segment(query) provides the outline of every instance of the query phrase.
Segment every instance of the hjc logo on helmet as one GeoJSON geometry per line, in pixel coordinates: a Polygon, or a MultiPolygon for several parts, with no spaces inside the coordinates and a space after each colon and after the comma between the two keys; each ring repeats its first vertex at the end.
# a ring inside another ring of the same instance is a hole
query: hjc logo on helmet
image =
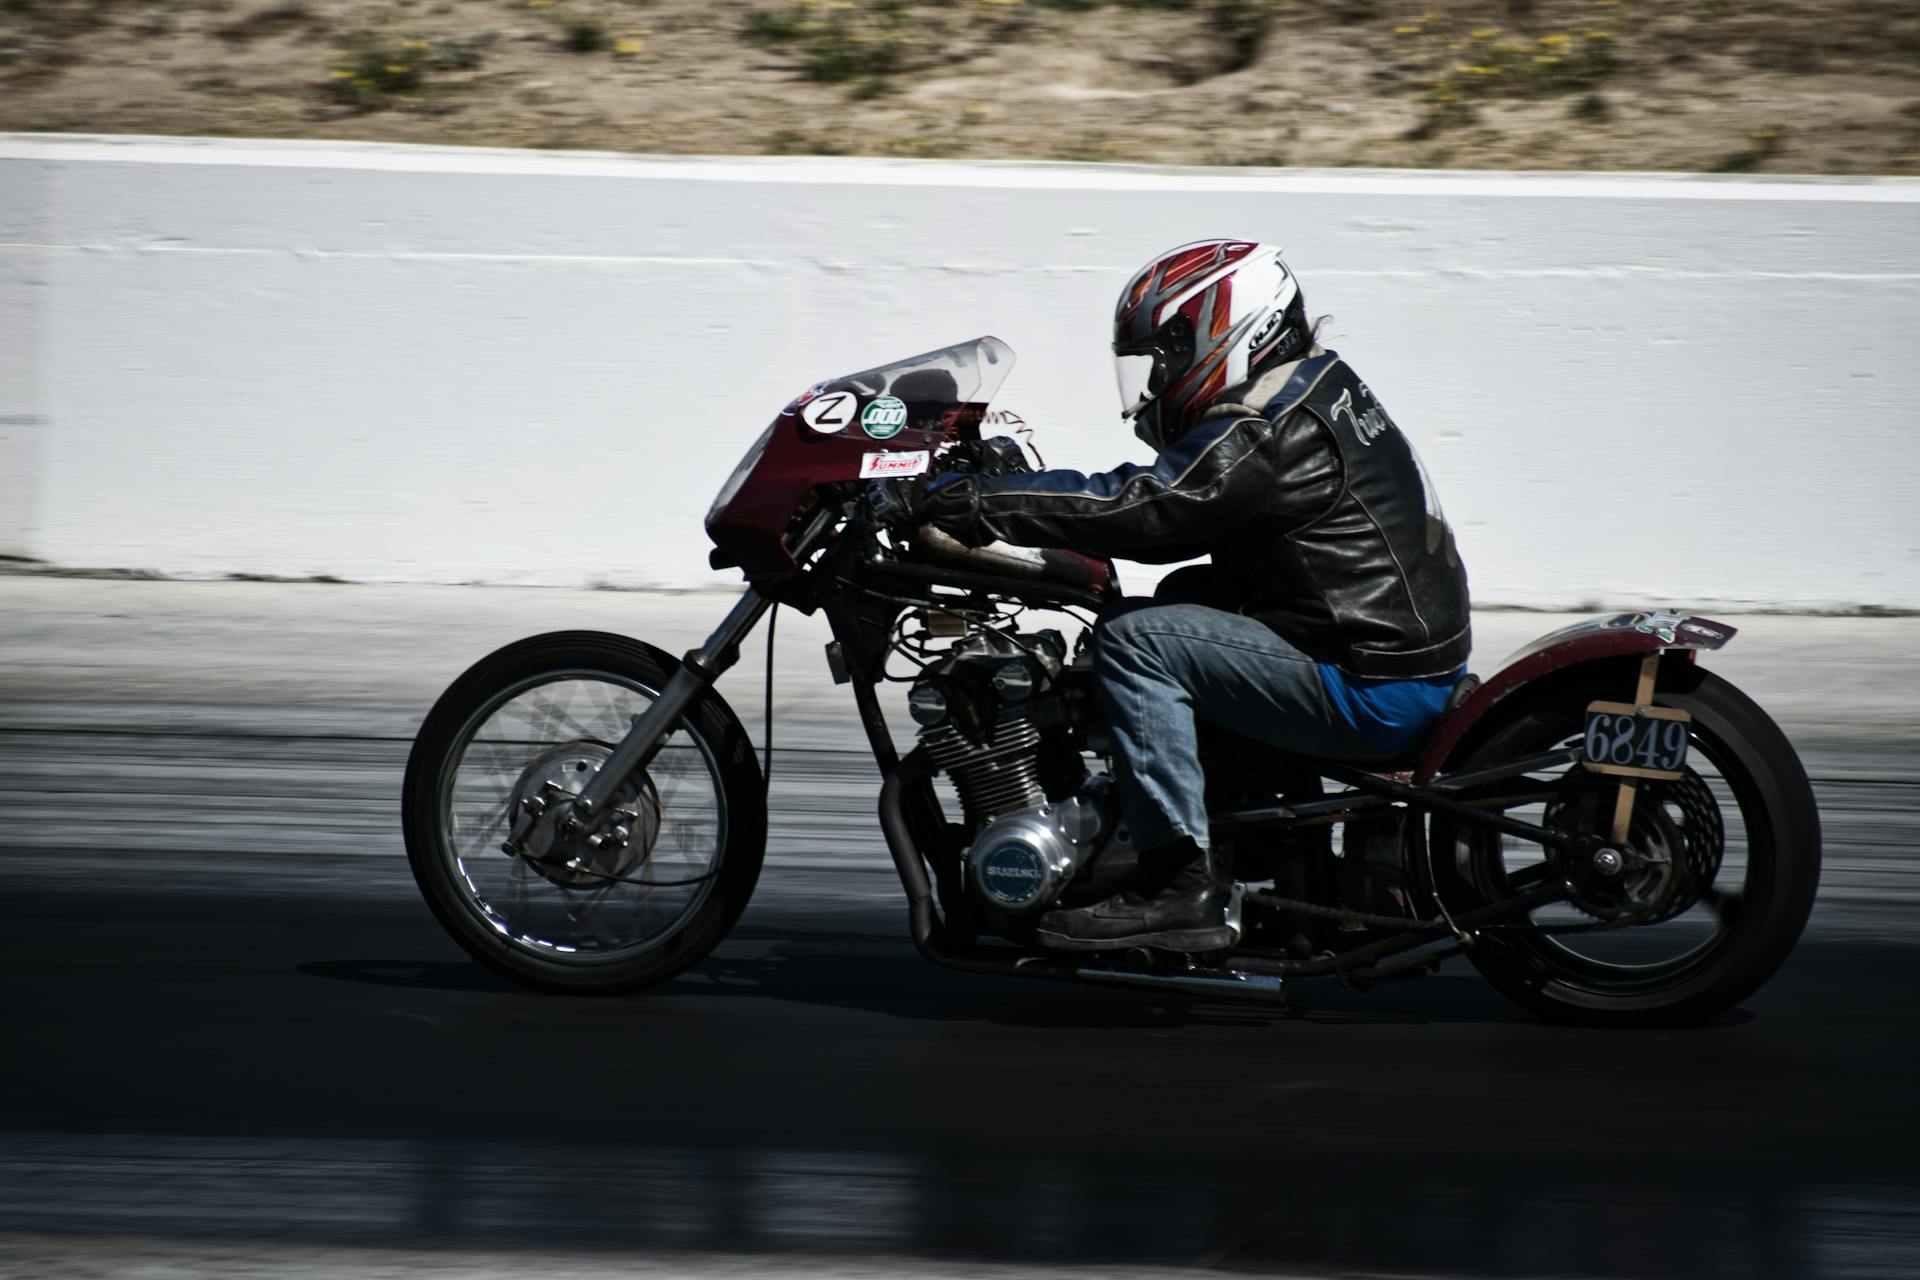
{"type": "Polygon", "coordinates": [[[1247,343],[1249,352],[1258,351],[1275,337],[1284,323],[1285,317],[1283,312],[1274,312],[1254,333],[1247,343]]]}

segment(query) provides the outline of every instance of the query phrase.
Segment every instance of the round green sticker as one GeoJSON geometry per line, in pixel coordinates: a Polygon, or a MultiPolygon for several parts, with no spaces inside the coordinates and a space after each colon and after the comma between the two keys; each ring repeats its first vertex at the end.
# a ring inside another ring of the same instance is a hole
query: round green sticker
{"type": "Polygon", "coordinates": [[[869,403],[861,415],[861,424],[864,431],[871,438],[884,440],[896,435],[906,426],[908,413],[906,404],[895,396],[881,396],[869,403]]]}

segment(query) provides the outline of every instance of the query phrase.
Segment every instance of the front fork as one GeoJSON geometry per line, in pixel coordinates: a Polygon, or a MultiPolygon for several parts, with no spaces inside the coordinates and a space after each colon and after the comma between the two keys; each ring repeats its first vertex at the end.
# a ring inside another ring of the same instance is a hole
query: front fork
{"type": "MultiPolygon", "coordinates": [[[[554,847],[565,839],[579,840],[609,820],[608,806],[627,779],[650,764],[676,722],[740,657],[739,645],[775,603],[775,598],[750,585],[702,647],[686,654],[679,669],[645,712],[635,717],[631,727],[602,766],[576,796],[551,798],[523,824],[530,839],[522,837],[522,820],[518,815],[510,843],[534,857],[551,857],[554,847]]],[[[802,563],[828,541],[844,512],[831,503],[820,503],[788,545],[795,563],[802,563]]]]}
{"type": "Polygon", "coordinates": [[[633,718],[632,726],[606,762],[573,801],[574,815],[587,824],[597,817],[625,779],[650,764],[675,722],[739,659],[739,645],[774,603],[751,585],[703,646],[685,655],[681,666],[646,711],[633,718]]]}
{"type": "MultiPolygon", "coordinates": [[[[521,797],[516,807],[506,847],[507,852],[540,860],[561,860],[568,846],[598,842],[592,831],[617,817],[624,821],[634,815],[609,806],[625,781],[650,764],[672,729],[693,703],[710,689],[718,677],[738,661],[740,643],[775,602],[750,586],[702,647],[686,654],[679,668],[645,711],[633,717],[631,726],[612,753],[576,796],[554,787],[549,794],[521,797]]],[[[615,828],[613,839],[626,834],[615,828]]]]}

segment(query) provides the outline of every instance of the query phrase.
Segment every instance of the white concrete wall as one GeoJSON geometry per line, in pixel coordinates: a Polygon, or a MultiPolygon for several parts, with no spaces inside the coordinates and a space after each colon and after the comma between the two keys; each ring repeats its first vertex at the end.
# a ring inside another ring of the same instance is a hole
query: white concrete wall
{"type": "Polygon", "coordinates": [[[1140,452],[1115,416],[1105,332],[1114,293],[1139,261],[1181,240],[1224,234],[1281,242],[1334,337],[1420,446],[1458,529],[1479,602],[1578,607],[1592,601],[1920,608],[1920,183],[1229,170],[813,159],[677,160],[328,144],[65,138],[0,135],[0,553],[183,573],[332,574],[355,579],[695,585],[712,582],[698,520],[724,473],[780,405],[815,379],[989,331],[1022,353],[999,402],[1035,423],[1049,463],[1099,468],[1140,452]]]}

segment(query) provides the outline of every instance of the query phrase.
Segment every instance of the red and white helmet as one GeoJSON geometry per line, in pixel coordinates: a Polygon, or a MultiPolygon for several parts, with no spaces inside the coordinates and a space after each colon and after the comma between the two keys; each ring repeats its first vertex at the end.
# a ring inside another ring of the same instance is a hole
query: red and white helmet
{"type": "Polygon", "coordinates": [[[1298,284],[1274,247],[1243,240],[1212,240],[1192,243],[1163,254],[1134,275],[1121,294],[1116,310],[1113,347],[1124,417],[1134,420],[1136,435],[1159,451],[1177,441],[1222,393],[1249,380],[1270,365],[1304,355],[1311,343],[1298,284]]]}

